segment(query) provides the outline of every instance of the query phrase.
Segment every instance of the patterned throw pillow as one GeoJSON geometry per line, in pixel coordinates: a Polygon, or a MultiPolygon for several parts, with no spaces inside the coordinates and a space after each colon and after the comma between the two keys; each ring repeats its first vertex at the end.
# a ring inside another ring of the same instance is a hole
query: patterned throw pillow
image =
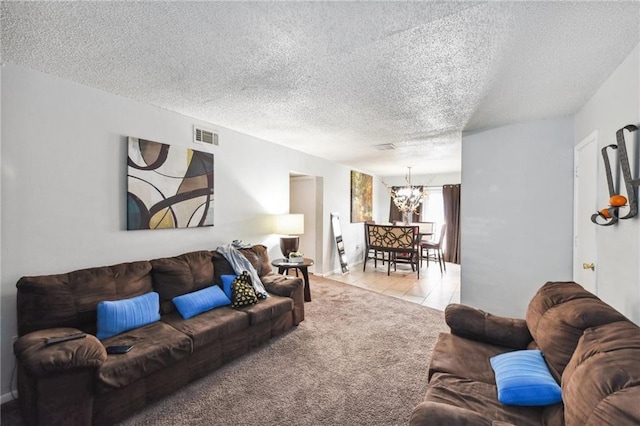
{"type": "Polygon", "coordinates": [[[234,280],[231,287],[232,293],[232,307],[234,308],[253,305],[257,303],[258,299],[253,288],[251,278],[247,271],[243,271],[241,275],[237,276],[234,280]]]}

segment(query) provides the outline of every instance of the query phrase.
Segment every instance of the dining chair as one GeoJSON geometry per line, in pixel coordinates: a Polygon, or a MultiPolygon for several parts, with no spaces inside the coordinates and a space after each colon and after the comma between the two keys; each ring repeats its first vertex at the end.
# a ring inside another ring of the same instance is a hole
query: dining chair
{"type": "Polygon", "coordinates": [[[403,225],[402,228],[413,228],[411,249],[407,249],[393,252],[390,257],[394,267],[394,271],[397,271],[397,263],[403,263],[410,264],[412,271],[417,271],[419,279],[419,271],[420,267],[419,260],[419,244],[420,240],[419,227],[415,224],[408,225],[403,225]]]}
{"type": "Polygon", "coordinates": [[[365,256],[364,260],[363,271],[364,271],[366,267],[366,263],[368,259],[374,259],[374,267],[377,267],[377,262],[378,260],[382,261],[382,265],[384,265],[386,260],[385,253],[374,248],[371,248],[368,225],[375,225],[375,221],[365,221],[364,225],[365,245],[364,256],[365,256]]]}
{"type": "Polygon", "coordinates": [[[419,227],[419,241],[428,240],[433,240],[433,236],[436,232],[436,222],[415,222],[410,225],[415,225],[419,227]]]}
{"type": "MultiPolygon", "coordinates": [[[[413,271],[417,271],[418,277],[420,272],[419,263],[418,240],[417,241],[418,230],[418,226],[401,226],[385,225],[365,224],[367,232],[368,242],[367,250],[374,249],[386,254],[386,259],[388,268],[387,272],[389,276],[392,262],[396,271],[396,264],[403,262],[410,263],[413,271]]],[[[366,259],[362,270],[366,271],[366,259]]]]}
{"type": "Polygon", "coordinates": [[[423,259],[426,259],[428,268],[429,260],[437,261],[439,264],[441,272],[446,271],[446,264],[444,260],[443,244],[445,233],[446,235],[447,224],[442,224],[439,237],[437,241],[433,241],[421,240],[419,245],[420,263],[421,267],[423,259]]]}

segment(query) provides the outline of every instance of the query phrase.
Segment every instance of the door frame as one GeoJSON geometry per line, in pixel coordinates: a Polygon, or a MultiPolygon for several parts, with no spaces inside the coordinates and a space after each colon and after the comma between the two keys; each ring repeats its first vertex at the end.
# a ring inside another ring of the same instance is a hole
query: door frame
{"type": "Polygon", "coordinates": [[[319,176],[315,176],[304,173],[291,171],[289,175],[289,211],[293,213],[301,213],[305,214],[305,231],[304,235],[306,250],[303,250],[305,256],[314,259],[314,265],[309,268],[309,272],[318,275],[323,269],[324,265],[323,260],[324,246],[323,237],[324,227],[322,207],[323,193],[323,178],[319,176]],[[299,193],[292,189],[295,181],[303,181],[311,183],[311,188],[307,188],[308,192],[299,193]],[[296,204],[298,208],[292,209],[293,204],[296,204]],[[301,195],[304,199],[298,199],[301,195]]]}
{"type": "MultiPolygon", "coordinates": [[[[594,130],[593,132],[581,140],[578,144],[574,146],[574,168],[573,172],[574,178],[574,191],[573,234],[573,260],[572,271],[573,281],[577,278],[581,260],[578,257],[578,252],[577,248],[579,236],[578,231],[578,213],[579,175],[579,153],[586,148],[595,150],[594,179],[592,183],[593,187],[596,192],[596,202],[597,204],[599,170],[598,165],[598,130],[594,130]],[[593,148],[588,148],[591,143],[593,148]]],[[[594,224],[595,229],[594,254],[593,262],[597,267],[598,263],[597,226],[594,224]]],[[[597,296],[598,290],[598,273],[596,269],[594,272],[594,292],[597,296]]],[[[597,205],[593,205],[594,211],[597,211],[597,205]]]]}

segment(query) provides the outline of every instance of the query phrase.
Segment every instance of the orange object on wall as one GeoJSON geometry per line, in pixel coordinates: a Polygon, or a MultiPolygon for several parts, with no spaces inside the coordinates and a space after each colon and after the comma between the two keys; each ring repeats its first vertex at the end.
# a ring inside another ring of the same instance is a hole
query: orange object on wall
{"type": "Polygon", "coordinates": [[[621,207],[627,204],[627,198],[621,195],[614,195],[612,196],[611,196],[609,201],[610,205],[616,207],[621,207]]]}

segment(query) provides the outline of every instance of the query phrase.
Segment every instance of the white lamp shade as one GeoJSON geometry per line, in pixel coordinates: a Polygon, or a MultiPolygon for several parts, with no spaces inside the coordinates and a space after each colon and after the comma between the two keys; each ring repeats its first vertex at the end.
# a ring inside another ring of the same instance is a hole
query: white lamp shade
{"type": "Polygon", "coordinates": [[[283,215],[277,215],[275,218],[275,233],[285,235],[299,235],[304,234],[304,214],[285,214],[283,215]]]}

